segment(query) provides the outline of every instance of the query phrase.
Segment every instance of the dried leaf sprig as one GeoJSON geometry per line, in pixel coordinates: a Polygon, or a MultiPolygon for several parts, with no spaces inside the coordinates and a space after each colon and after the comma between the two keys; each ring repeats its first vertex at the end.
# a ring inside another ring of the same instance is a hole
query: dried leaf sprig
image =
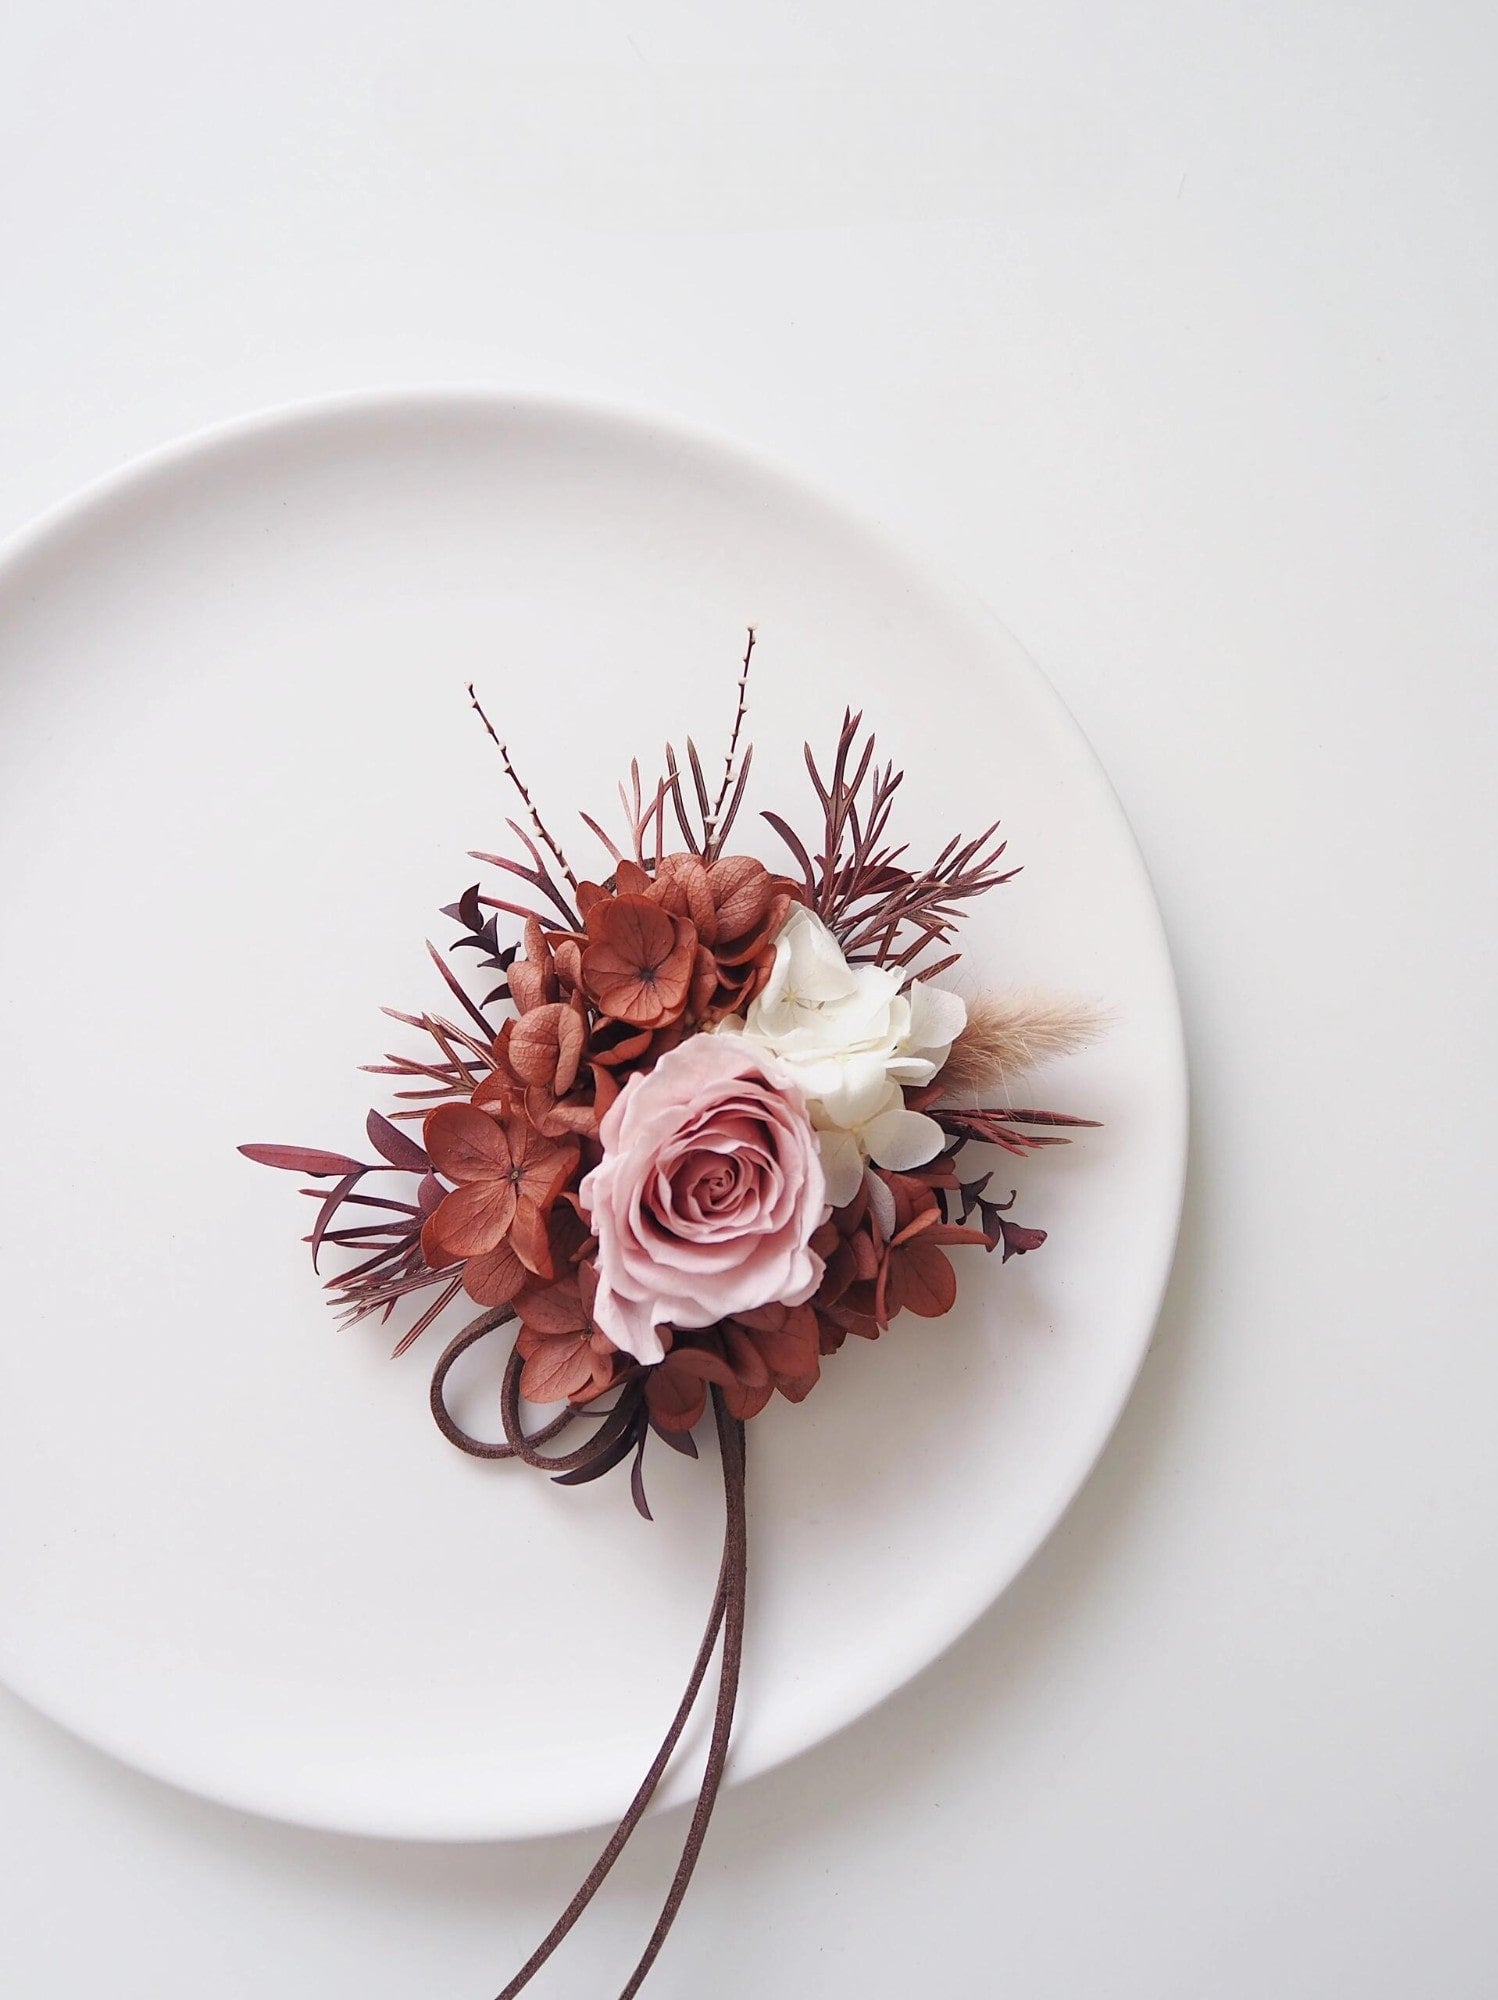
{"type": "MultiPolygon", "coordinates": [[[[892,810],[904,776],[892,763],[875,764],[876,739],[872,731],[860,741],[862,714],[846,709],[830,769],[824,777],[808,744],[804,760],[823,813],[823,828],[815,854],[782,815],[769,811],[763,815],[789,847],[800,868],[807,901],[839,941],[848,960],[913,970],[925,951],[952,938],[964,904],[1011,879],[1020,870],[998,866],[1008,843],[996,840],[997,822],[974,839],[952,837],[930,864],[910,866],[907,844],[892,845],[887,837],[892,810]]],[[[956,963],[958,954],[952,953],[920,969],[926,979],[956,963]]]]}
{"type": "Polygon", "coordinates": [[[245,1145],[240,1150],[255,1162],[308,1177],[333,1179],[331,1189],[304,1188],[301,1192],[319,1203],[308,1238],[315,1271],[325,1243],[350,1253],[354,1261],[324,1283],[339,1305],[342,1323],[352,1324],[374,1313],[387,1322],[399,1302],[438,1286],[442,1289],[397,1343],[395,1354],[402,1354],[459,1294],[462,1280],[430,1267],[420,1243],[423,1224],[441,1200],[441,1189],[424,1148],[375,1110],[369,1111],[365,1132],[380,1158],[373,1162],[312,1148],[272,1145],[245,1145]],[[359,1192],[370,1176],[393,1174],[415,1177],[410,1200],[384,1193],[359,1192]],[[335,1226],[336,1218],[346,1209],[370,1211],[373,1216],[335,1226]]]}

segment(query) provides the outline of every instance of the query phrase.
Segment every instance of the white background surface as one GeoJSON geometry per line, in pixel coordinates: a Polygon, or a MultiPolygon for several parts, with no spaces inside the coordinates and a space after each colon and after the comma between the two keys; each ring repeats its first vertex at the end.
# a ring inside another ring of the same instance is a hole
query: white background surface
{"type": "MultiPolygon", "coordinates": [[[[883,1711],[796,1764],[729,1796],[652,1994],[1093,1996],[1484,1996],[1494,1988],[1495,1331],[1491,1298],[1493,894],[1485,815],[1493,773],[1495,185],[1490,90],[1498,34],[1477,7],[860,7],[510,6],[266,3],[253,10],[18,3],[0,21],[0,529],[160,438],[245,407],[330,389],[423,379],[512,381],[614,394],[749,440],[928,547],[972,580],[1049,671],[1109,765],[1155,872],[1181,975],[1196,1075],[1195,1164],[1178,1275],[1143,1382],[1097,1475],[1032,1570],[966,1641],[883,1711]]],[[[503,1849],[398,1848],[288,1831],[197,1804],[119,1770],[7,1701],[0,1705],[0,1972],[17,1995],[485,2000],[591,1858],[588,1837],[503,1849]]],[[[649,1919],[680,1823],[648,1826],[618,1886],[538,1994],[604,1994],[649,1919]]]]}

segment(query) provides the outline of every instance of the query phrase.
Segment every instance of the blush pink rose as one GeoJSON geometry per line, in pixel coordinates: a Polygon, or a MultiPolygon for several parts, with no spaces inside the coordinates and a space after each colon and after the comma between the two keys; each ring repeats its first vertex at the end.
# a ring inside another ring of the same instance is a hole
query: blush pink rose
{"type": "Polygon", "coordinates": [[[825,1184],[817,1139],[804,1103],[790,1078],[738,1036],[699,1034],[663,1054],[651,1071],[634,1074],[600,1122],[603,1161],[584,1178],[579,1195],[598,1240],[595,1323],[617,1346],[646,1364],[664,1357],[660,1327],[700,1328],[743,1310],[807,1301],[820,1282],[824,1264],[808,1243],[826,1213],[825,1184]]]}

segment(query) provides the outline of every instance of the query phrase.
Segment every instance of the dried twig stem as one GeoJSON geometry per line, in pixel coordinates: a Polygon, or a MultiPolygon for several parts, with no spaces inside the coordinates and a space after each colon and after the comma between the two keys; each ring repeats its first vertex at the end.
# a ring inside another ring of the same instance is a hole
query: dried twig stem
{"type": "Polygon", "coordinates": [[[505,742],[500,739],[477,696],[474,684],[469,682],[467,692],[472,706],[501,755],[505,772],[525,806],[529,818],[539,838],[554,858],[571,888],[576,891],[578,882],[562,850],[543,822],[527,788],[515,768],[505,742]]]}
{"type": "Polygon", "coordinates": [[[729,793],[733,778],[740,736],[747,709],[747,683],[756,640],[756,630],[751,624],[747,629],[747,642],[738,683],[736,709],[722,781],[705,827],[710,840],[715,835],[718,819],[729,793]]]}

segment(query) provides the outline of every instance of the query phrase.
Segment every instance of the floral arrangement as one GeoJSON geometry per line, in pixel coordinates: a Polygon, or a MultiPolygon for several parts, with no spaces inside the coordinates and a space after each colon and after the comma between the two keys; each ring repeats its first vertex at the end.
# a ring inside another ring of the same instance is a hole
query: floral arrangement
{"type": "Polygon", "coordinates": [[[684,761],[667,745],[662,777],[647,787],[637,762],[621,789],[623,844],[582,813],[606,858],[591,878],[573,871],[470,687],[468,691],[526,814],[506,822],[519,850],[472,857],[500,872],[499,893],[475,884],[444,912],[494,983],[479,999],[428,945],[461,1017],[387,1012],[426,1038],[421,1055],[391,1054],[372,1069],[392,1080],[393,1105],[367,1118],[373,1160],[297,1146],[245,1145],[251,1160],[324,1182],[309,1239],[315,1266],[329,1246],[348,1260],[327,1283],[350,1322],[419,1305],[395,1350],[400,1354],[462,1298],[481,1309],[446,1345],[432,1377],[431,1409],[445,1437],[475,1457],[520,1459],[576,1486],[630,1461],[634,1505],[649,1519],[643,1464],[651,1437],[696,1457],[693,1432],[712,1401],[727,1503],[724,1560],[711,1617],[682,1705],[641,1790],[569,1911],[499,2000],[520,1992],[588,1903],[654,1793],[723,1635],[717,1716],[698,1805],[660,1926],[624,1995],[644,1980],[691,1875],[721,1777],[736,1696],[746,1581],[745,1427],[777,1394],[799,1404],[849,1336],[875,1340],[903,1313],[939,1319],[957,1298],[956,1247],[1024,1255],[1046,1240],[990,1191],[992,1172],[966,1163],[974,1145],[1022,1156],[1089,1120],[990,1101],[1037,1061],[1077,1046],[1094,1025],[1089,1009],[1023,995],[962,996],[944,984],[963,905],[1013,879],[997,829],[949,841],[924,865],[890,831],[902,777],[848,712],[825,767],[805,749],[817,812],[804,835],[773,811],[762,815],[786,850],[785,873],[729,845],[746,796],[753,754],[743,735],[754,633],[750,630],[728,749],[715,785],[689,739],[684,761]],[[505,1327],[515,1332],[498,1395],[504,1441],[476,1438],[450,1414],[445,1383],[458,1355],[505,1327]],[[525,1404],[562,1406],[534,1431],[525,1427],[525,1404]],[[543,1448],[578,1422],[587,1435],[570,1451],[543,1448]]]}

